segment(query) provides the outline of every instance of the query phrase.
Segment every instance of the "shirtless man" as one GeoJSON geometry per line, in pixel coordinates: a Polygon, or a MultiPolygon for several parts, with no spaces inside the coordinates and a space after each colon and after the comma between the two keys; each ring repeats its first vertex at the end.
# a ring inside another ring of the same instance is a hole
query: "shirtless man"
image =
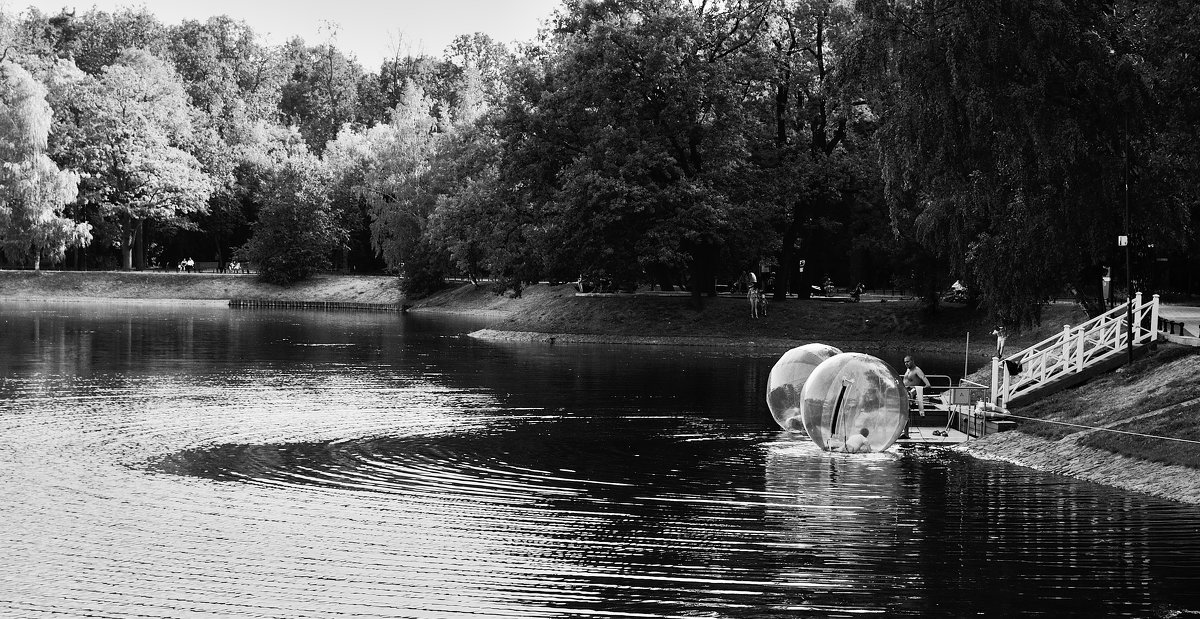
{"type": "Polygon", "coordinates": [[[909,389],[910,394],[918,394],[917,387],[927,388],[930,387],[930,383],[922,370],[916,365],[915,361],[911,355],[904,356],[904,363],[906,371],[903,377],[904,386],[909,389]]]}
{"type": "MultiPolygon", "coordinates": [[[[910,393],[910,403],[922,395],[923,390],[930,387],[930,382],[921,369],[916,365],[915,361],[911,355],[904,356],[904,363],[906,370],[903,376],[903,383],[910,393]]],[[[900,438],[909,438],[908,429],[907,424],[904,431],[900,438]]]]}

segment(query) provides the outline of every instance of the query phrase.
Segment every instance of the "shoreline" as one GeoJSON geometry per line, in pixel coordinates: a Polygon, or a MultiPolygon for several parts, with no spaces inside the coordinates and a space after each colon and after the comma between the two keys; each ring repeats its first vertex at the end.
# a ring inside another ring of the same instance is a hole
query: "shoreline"
{"type": "MultiPolygon", "coordinates": [[[[781,354],[794,347],[811,342],[790,338],[750,338],[735,336],[624,335],[614,334],[594,334],[570,332],[545,332],[499,329],[487,327],[468,333],[468,337],[482,341],[502,343],[591,344],[641,346],[668,346],[722,348],[749,348],[761,351],[778,350],[781,354]]],[[[920,354],[960,354],[964,352],[961,346],[951,342],[900,340],[878,340],[826,339],[819,342],[847,351],[856,349],[883,350],[902,350],[920,354]]],[[[970,351],[978,360],[986,357],[981,349],[970,351]]]]}
{"type": "Polygon", "coordinates": [[[1071,437],[1053,441],[1022,432],[1018,429],[968,441],[951,449],[978,459],[1004,462],[1044,472],[1192,505],[1200,505],[1200,471],[1188,467],[1151,462],[1077,444],[1071,437]]]}
{"type": "Polygon", "coordinates": [[[117,305],[180,305],[195,306],[199,305],[213,307],[228,306],[230,299],[157,298],[90,297],[84,296],[54,297],[36,297],[0,296],[0,302],[45,303],[94,304],[99,303],[117,305]]]}

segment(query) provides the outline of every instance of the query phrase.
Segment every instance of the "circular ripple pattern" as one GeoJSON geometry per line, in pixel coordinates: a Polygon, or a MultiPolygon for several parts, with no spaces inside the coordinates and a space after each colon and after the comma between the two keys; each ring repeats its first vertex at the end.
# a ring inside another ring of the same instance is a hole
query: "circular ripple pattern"
{"type": "MultiPolygon", "coordinates": [[[[549,354],[541,347],[521,358],[507,348],[496,366],[455,339],[442,357],[431,346],[410,363],[363,363],[352,345],[330,361],[183,366],[189,371],[41,371],[4,374],[0,389],[0,615],[24,617],[815,617],[857,615],[912,616],[1169,616],[1200,606],[1200,514],[1197,510],[996,464],[937,453],[827,454],[806,440],[772,429],[767,411],[751,421],[715,408],[698,411],[670,393],[624,391],[631,354],[611,351],[613,369],[562,378],[554,374],[580,350],[549,354]]],[[[669,364],[662,375],[686,374],[700,387],[741,366],[731,360],[706,366],[669,364]]]]}

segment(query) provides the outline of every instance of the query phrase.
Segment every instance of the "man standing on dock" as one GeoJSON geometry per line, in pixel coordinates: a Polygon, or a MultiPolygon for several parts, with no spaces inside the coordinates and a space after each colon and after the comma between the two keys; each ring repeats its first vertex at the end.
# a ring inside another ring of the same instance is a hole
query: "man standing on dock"
{"type": "MultiPolygon", "coordinates": [[[[915,404],[919,410],[921,398],[925,389],[930,387],[930,382],[920,367],[916,365],[914,358],[910,355],[904,356],[904,363],[906,370],[903,376],[903,384],[908,389],[910,397],[910,412],[915,404]]],[[[908,426],[906,425],[904,432],[899,438],[905,439],[909,438],[908,426]]]]}

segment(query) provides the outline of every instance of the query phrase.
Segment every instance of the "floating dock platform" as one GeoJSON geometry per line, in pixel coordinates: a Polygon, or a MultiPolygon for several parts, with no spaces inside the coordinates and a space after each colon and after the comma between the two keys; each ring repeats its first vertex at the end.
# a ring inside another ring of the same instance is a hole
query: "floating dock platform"
{"type": "Polygon", "coordinates": [[[966,442],[972,438],[965,433],[953,427],[946,428],[945,426],[938,427],[910,426],[908,434],[909,438],[896,439],[896,445],[902,448],[952,446],[966,442]],[[947,435],[934,434],[934,432],[943,432],[947,435]]]}

